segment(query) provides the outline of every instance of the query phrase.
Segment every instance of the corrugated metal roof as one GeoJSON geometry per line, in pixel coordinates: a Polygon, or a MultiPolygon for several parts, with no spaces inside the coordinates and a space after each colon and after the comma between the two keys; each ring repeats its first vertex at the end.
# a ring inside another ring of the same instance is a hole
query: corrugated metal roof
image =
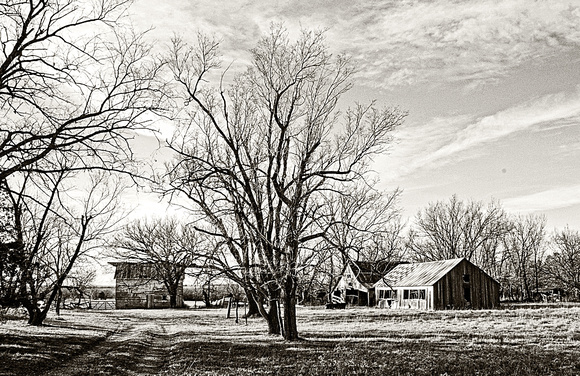
{"type": "Polygon", "coordinates": [[[397,266],[392,270],[381,280],[376,283],[374,287],[394,287],[417,286],[429,286],[433,285],[461,262],[464,258],[453,259],[438,261],[421,263],[403,264],[397,266]]]}

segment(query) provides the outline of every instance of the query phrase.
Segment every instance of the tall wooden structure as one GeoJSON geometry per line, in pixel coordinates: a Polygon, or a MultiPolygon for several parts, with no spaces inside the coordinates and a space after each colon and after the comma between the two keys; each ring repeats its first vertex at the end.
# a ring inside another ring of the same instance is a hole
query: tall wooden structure
{"type": "MultiPolygon", "coordinates": [[[[114,277],[116,282],[115,293],[116,309],[140,308],[170,308],[170,297],[167,289],[156,269],[154,263],[122,262],[110,262],[116,268],[114,277]]],[[[176,304],[177,307],[183,307],[183,278],[179,283],[176,304]]]]}

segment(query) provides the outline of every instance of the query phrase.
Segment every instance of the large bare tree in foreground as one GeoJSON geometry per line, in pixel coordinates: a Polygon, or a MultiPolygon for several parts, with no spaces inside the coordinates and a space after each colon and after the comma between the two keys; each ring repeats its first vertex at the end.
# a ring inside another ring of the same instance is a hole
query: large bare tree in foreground
{"type": "Polygon", "coordinates": [[[218,44],[212,40],[200,35],[197,46],[189,46],[177,39],[173,42],[169,65],[184,103],[179,130],[171,145],[178,155],[168,174],[168,191],[179,192],[190,199],[194,208],[207,219],[202,230],[218,239],[229,266],[250,286],[266,294],[270,303],[268,317],[281,319],[280,331],[286,340],[298,339],[296,321],[296,294],[301,261],[309,244],[322,238],[327,230],[315,222],[322,210],[320,197],[327,192],[341,193],[346,186],[364,180],[373,155],[384,152],[391,140],[391,131],[403,121],[405,113],[393,108],[378,109],[373,105],[357,105],[341,114],[337,112],[337,102],[351,86],[353,67],[345,56],[334,56],[329,53],[319,32],[304,32],[294,41],[290,41],[282,28],[274,26],[251,52],[252,62],[245,73],[238,75],[228,88],[210,84],[215,77],[212,73],[219,67],[218,44]],[[284,310],[278,311],[281,302],[284,310]]]}
{"type": "Polygon", "coordinates": [[[312,279],[321,272],[325,276],[327,293],[332,293],[348,264],[349,260],[377,262],[384,261],[400,261],[403,257],[404,246],[401,234],[403,225],[401,221],[398,200],[401,193],[398,189],[392,192],[380,192],[366,185],[361,185],[345,188],[338,194],[326,194],[324,198],[324,208],[325,214],[321,222],[326,222],[326,229],[323,242],[319,243],[315,256],[321,260],[318,265],[305,269],[312,279]]]}
{"type": "MultiPolygon", "coordinates": [[[[150,47],[144,43],[142,34],[135,34],[121,21],[131,1],[122,0],[93,1],[75,0],[7,0],[0,3],[0,193],[7,206],[4,233],[0,238],[0,264],[3,284],[12,286],[15,282],[20,297],[10,301],[27,305],[33,322],[41,323],[45,314],[38,315],[35,305],[27,297],[33,284],[44,284],[45,274],[37,272],[38,265],[46,265],[51,256],[43,251],[49,243],[55,250],[62,245],[56,239],[63,239],[67,255],[72,241],[80,245],[86,242],[85,230],[94,224],[92,212],[65,220],[58,211],[67,205],[54,206],[65,193],[62,182],[71,179],[71,173],[86,170],[117,171],[135,176],[134,161],[130,143],[136,132],[147,128],[151,111],[159,110],[162,97],[156,79],[160,65],[152,56],[150,47]]],[[[68,266],[58,266],[53,275],[67,275],[68,266]]],[[[62,284],[60,276],[55,283],[62,284]]],[[[74,264],[76,256],[69,258],[74,264]]]]}

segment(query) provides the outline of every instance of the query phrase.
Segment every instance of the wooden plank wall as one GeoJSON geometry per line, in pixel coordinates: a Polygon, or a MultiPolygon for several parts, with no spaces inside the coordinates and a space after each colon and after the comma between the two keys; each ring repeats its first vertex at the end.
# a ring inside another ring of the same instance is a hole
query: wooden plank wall
{"type": "Polygon", "coordinates": [[[465,259],[434,285],[434,309],[489,309],[499,307],[499,284],[486,274],[479,268],[466,260],[465,259]],[[467,302],[464,296],[464,288],[469,286],[471,298],[471,303],[467,302]],[[469,282],[464,282],[463,276],[469,273],[469,282]]]}
{"type": "MultiPolygon", "coordinates": [[[[166,288],[163,282],[150,279],[117,279],[116,284],[116,309],[133,308],[168,308],[170,305],[170,298],[166,288]],[[167,296],[165,300],[162,299],[163,296],[167,296]]],[[[177,306],[183,305],[183,281],[181,281],[178,288],[177,306]]]]}

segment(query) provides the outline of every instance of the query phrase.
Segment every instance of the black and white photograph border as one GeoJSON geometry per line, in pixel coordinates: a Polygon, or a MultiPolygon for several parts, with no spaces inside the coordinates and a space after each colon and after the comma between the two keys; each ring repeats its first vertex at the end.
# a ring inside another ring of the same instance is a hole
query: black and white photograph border
{"type": "Polygon", "coordinates": [[[104,0],[4,0],[0,5],[0,375],[580,375],[580,169],[580,3],[576,0],[546,1],[503,0],[351,2],[309,1],[104,0]]]}

